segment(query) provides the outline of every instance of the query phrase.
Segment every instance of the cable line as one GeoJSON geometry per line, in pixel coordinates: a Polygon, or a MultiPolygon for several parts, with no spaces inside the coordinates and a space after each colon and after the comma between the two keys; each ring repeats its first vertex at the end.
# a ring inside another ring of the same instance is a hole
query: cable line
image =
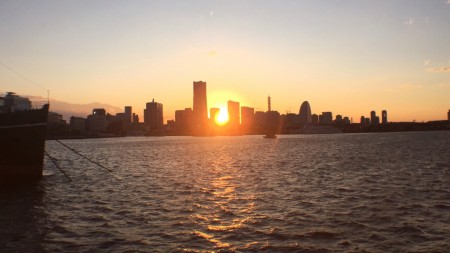
{"type": "Polygon", "coordinates": [[[90,159],[82,154],[81,154],[77,151],[63,143],[59,140],[55,139],[55,141],[56,141],[73,152],[77,154],[90,162],[100,167],[109,171],[110,172],[111,172],[113,171],[100,164],[90,159]]]}
{"type": "Polygon", "coordinates": [[[53,163],[64,175],[65,176],[71,181],[73,181],[62,169],[58,164],[57,165],[56,159],[51,156],[45,151],[44,152],[44,153],[53,163]]]}

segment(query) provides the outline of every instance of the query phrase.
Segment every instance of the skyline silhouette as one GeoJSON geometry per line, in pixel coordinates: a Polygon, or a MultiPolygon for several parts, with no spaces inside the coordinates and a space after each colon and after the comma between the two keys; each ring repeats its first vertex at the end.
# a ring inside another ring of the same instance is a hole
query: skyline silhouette
{"type": "MultiPolygon", "coordinates": [[[[151,102],[147,102],[143,119],[134,111],[132,106],[125,105],[123,111],[112,115],[103,108],[93,108],[92,113],[85,118],[75,117],[70,117],[70,128],[76,135],[97,134],[112,134],[112,136],[141,135],[152,135],[156,136],[173,135],[191,135],[195,136],[214,135],[231,135],[264,134],[269,138],[273,138],[277,134],[339,133],[412,131],[448,130],[450,118],[434,121],[430,121],[426,124],[418,124],[414,121],[408,122],[396,122],[388,119],[388,111],[383,109],[378,112],[374,110],[370,111],[370,116],[362,115],[357,119],[341,114],[335,114],[331,111],[317,113],[312,110],[309,100],[302,102],[297,113],[280,113],[277,109],[272,107],[271,96],[267,97],[267,110],[259,111],[250,106],[241,106],[239,101],[227,100],[227,107],[214,107],[208,106],[207,81],[193,81],[192,100],[192,107],[187,107],[175,111],[175,119],[164,119],[164,104],[153,98],[151,102]]],[[[56,129],[59,124],[63,128],[67,126],[61,115],[52,112],[49,117],[50,129],[50,135],[56,136],[61,135],[70,135],[68,130],[56,129]]]]}

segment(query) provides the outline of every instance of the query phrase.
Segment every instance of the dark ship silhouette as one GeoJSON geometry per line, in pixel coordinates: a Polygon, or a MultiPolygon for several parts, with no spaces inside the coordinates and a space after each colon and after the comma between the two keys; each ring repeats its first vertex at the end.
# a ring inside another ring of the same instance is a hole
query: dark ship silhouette
{"type": "Polygon", "coordinates": [[[4,97],[0,97],[0,181],[8,183],[31,181],[37,180],[42,177],[45,146],[46,129],[49,104],[45,103],[39,109],[32,109],[30,99],[21,97],[9,91],[4,97]]]}

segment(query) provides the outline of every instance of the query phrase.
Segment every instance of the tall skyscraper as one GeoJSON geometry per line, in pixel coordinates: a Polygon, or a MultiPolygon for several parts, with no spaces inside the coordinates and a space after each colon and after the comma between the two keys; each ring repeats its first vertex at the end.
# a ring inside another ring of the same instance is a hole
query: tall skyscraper
{"type": "Polygon", "coordinates": [[[387,124],[387,111],[386,110],[382,110],[382,124],[387,124]]]}
{"type": "Polygon", "coordinates": [[[229,121],[228,125],[232,127],[238,127],[240,124],[240,106],[239,102],[235,102],[230,100],[230,101],[227,102],[228,108],[229,121]]]}
{"type": "Polygon", "coordinates": [[[132,118],[132,107],[130,106],[125,106],[125,116],[126,122],[127,124],[131,123],[133,119],[132,118]]]}
{"type": "Polygon", "coordinates": [[[150,133],[157,134],[161,133],[163,128],[163,105],[152,100],[152,102],[150,102],[146,103],[146,109],[144,109],[144,122],[145,124],[148,128],[150,133]]]}
{"type": "Polygon", "coordinates": [[[304,125],[304,124],[311,123],[312,121],[311,112],[311,108],[308,101],[304,101],[301,105],[299,112],[300,122],[300,123],[304,125]]]}
{"type": "Polygon", "coordinates": [[[370,120],[372,125],[377,124],[377,122],[376,124],[377,120],[376,117],[377,119],[376,113],[375,111],[371,111],[370,116],[370,120]]]}
{"type": "Polygon", "coordinates": [[[206,82],[200,81],[194,81],[193,84],[193,111],[195,123],[195,128],[200,131],[205,130],[206,127],[208,122],[207,99],[206,86],[206,82]]]}

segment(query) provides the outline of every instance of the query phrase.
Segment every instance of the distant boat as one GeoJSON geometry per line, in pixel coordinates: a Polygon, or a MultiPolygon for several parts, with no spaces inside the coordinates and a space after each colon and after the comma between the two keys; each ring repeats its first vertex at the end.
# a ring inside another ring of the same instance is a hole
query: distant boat
{"type": "Polygon", "coordinates": [[[278,137],[274,134],[269,134],[269,133],[265,135],[264,138],[276,138],[278,137]]]}
{"type": "Polygon", "coordinates": [[[21,97],[10,92],[4,97],[0,97],[0,181],[5,182],[23,182],[38,179],[42,177],[45,146],[46,129],[49,104],[43,104],[41,108],[36,109],[32,109],[31,104],[28,98],[21,97]]]}

